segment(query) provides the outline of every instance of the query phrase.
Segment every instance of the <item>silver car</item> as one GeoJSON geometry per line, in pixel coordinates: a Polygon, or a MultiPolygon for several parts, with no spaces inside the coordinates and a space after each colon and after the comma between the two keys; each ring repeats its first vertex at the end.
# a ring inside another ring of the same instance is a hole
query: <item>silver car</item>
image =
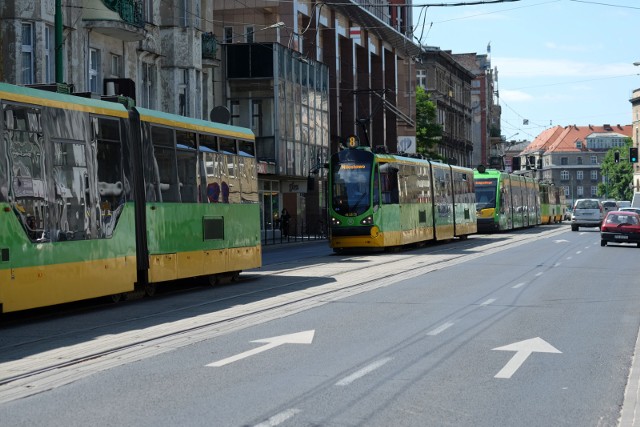
{"type": "Polygon", "coordinates": [[[578,231],[579,227],[600,227],[604,216],[604,210],[601,202],[597,199],[577,199],[574,205],[571,218],[571,227],[572,231],[578,231]]]}

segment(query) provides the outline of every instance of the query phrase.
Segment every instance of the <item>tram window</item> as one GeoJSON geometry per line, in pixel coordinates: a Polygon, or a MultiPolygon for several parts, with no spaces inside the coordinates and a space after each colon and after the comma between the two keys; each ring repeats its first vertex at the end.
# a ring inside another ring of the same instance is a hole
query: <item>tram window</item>
{"type": "Polygon", "coordinates": [[[203,193],[202,198],[210,203],[215,203],[219,202],[221,189],[220,188],[220,179],[219,166],[220,162],[217,160],[218,146],[218,140],[215,136],[207,134],[200,134],[199,139],[200,170],[203,170],[201,177],[205,178],[201,184],[203,193]]]}
{"type": "Polygon", "coordinates": [[[154,149],[154,154],[159,176],[159,186],[162,196],[162,201],[167,202],[180,202],[180,195],[176,167],[176,156],[174,140],[174,133],[172,129],[156,126],[152,126],[152,141],[154,149]]]}
{"type": "Polygon", "coordinates": [[[55,188],[55,199],[53,225],[55,232],[51,239],[60,241],[71,240],[84,240],[92,237],[91,229],[93,224],[89,223],[94,216],[87,216],[86,212],[90,204],[89,182],[86,158],[86,151],[84,143],[54,142],[53,171],[53,176],[55,188]]]}
{"type": "Polygon", "coordinates": [[[126,185],[126,179],[123,174],[122,163],[122,147],[120,139],[120,129],[118,120],[99,118],[92,118],[94,133],[93,137],[97,146],[97,184],[98,194],[95,199],[99,197],[97,209],[90,210],[100,212],[99,227],[99,237],[111,237],[121,211],[128,194],[128,185],[126,185]]]}
{"type": "Polygon", "coordinates": [[[234,155],[222,154],[223,162],[223,170],[226,169],[227,180],[221,182],[222,200],[223,203],[241,203],[241,192],[239,174],[239,161],[238,156],[234,155]]]}
{"type": "Polygon", "coordinates": [[[225,153],[228,154],[236,154],[237,152],[236,146],[236,142],[234,139],[224,138],[220,138],[220,150],[225,153]]]}
{"type": "Polygon", "coordinates": [[[2,104],[5,135],[2,138],[2,144],[8,144],[4,148],[12,162],[0,161],[0,200],[8,200],[11,194],[14,211],[22,224],[28,237],[33,241],[45,242],[48,238],[48,222],[50,206],[46,199],[45,182],[45,156],[41,123],[41,113],[39,109],[31,108],[9,104],[2,104]]]}
{"type": "Polygon", "coordinates": [[[255,145],[253,141],[240,141],[238,142],[239,148],[239,154],[243,156],[250,156],[255,157],[255,145]]]}
{"type": "Polygon", "coordinates": [[[198,201],[197,188],[197,162],[196,139],[196,134],[192,132],[176,131],[176,138],[177,164],[179,183],[180,198],[182,202],[189,202],[193,203],[198,201]]]}
{"type": "Polygon", "coordinates": [[[258,203],[257,174],[256,160],[252,157],[241,156],[239,157],[241,197],[243,203],[258,203]]]}
{"type": "Polygon", "coordinates": [[[397,173],[398,173],[398,169],[394,167],[387,164],[380,167],[380,173],[382,196],[382,204],[392,204],[399,203],[399,193],[397,173]]]}
{"type": "Polygon", "coordinates": [[[373,192],[373,205],[374,209],[379,206],[380,202],[380,184],[379,171],[379,167],[376,163],[374,171],[373,192]]]}

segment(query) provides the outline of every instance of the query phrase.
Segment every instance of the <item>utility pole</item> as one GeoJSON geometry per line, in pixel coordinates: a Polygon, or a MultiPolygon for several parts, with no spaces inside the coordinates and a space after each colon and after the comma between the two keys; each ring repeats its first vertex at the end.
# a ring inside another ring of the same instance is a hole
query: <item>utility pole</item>
{"type": "Polygon", "coordinates": [[[55,27],[55,75],[56,83],[62,84],[64,79],[63,66],[63,28],[62,5],[62,0],[55,0],[55,17],[54,21],[55,27]]]}

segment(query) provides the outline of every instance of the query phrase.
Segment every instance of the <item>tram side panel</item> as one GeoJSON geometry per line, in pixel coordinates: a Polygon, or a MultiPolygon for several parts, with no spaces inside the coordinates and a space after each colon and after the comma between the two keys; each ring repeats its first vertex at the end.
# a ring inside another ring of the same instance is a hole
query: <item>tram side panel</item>
{"type": "Polygon", "coordinates": [[[436,163],[432,163],[432,185],[434,197],[434,214],[435,240],[448,240],[454,238],[453,203],[451,173],[448,165],[436,163]]]}
{"type": "Polygon", "coordinates": [[[0,303],[4,312],[34,308],[129,291],[133,289],[135,278],[135,249],[133,213],[127,184],[126,163],[122,158],[123,147],[121,119],[126,118],[126,111],[122,106],[1,84],[0,89],[2,108],[0,157],[8,160],[9,168],[0,171],[0,179],[4,184],[0,192],[2,237],[0,243],[2,258],[0,265],[0,303]]]}
{"type": "MultiPolygon", "coordinates": [[[[141,110],[143,133],[148,146],[143,157],[145,175],[147,204],[145,209],[149,263],[149,282],[154,283],[183,278],[239,271],[261,266],[261,255],[257,185],[257,172],[254,158],[236,154],[244,151],[234,138],[222,137],[207,133],[206,124],[171,116],[162,117],[162,122],[148,110],[141,110]],[[200,125],[201,132],[194,131],[200,125]]],[[[252,143],[243,148],[250,151],[252,143]]]]}
{"type": "Polygon", "coordinates": [[[430,173],[431,168],[427,162],[417,162],[413,163],[400,164],[400,203],[399,207],[400,219],[399,227],[401,235],[401,245],[432,240],[434,236],[433,217],[433,211],[429,197],[431,180],[430,173]]]}

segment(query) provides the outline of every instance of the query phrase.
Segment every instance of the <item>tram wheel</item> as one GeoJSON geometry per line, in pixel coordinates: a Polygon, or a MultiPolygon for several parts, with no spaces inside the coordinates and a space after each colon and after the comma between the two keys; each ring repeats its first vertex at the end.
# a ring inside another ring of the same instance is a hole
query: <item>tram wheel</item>
{"type": "Polygon", "coordinates": [[[239,279],[241,271],[235,271],[231,273],[231,281],[233,282],[237,282],[239,279]]]}
{"type": "Polygon", "coordinates": [[[123,293],[116,293],[118,294],[113,294],[109,297],[112,303],[117,303],[125,299],[123,293]]]}
{"type": "Polygon", "coordinates": [[[220,276],[217,274],[213,274],[208,276],[209,285],[213,287],[218,286],[220,283],[220,276]]]}

